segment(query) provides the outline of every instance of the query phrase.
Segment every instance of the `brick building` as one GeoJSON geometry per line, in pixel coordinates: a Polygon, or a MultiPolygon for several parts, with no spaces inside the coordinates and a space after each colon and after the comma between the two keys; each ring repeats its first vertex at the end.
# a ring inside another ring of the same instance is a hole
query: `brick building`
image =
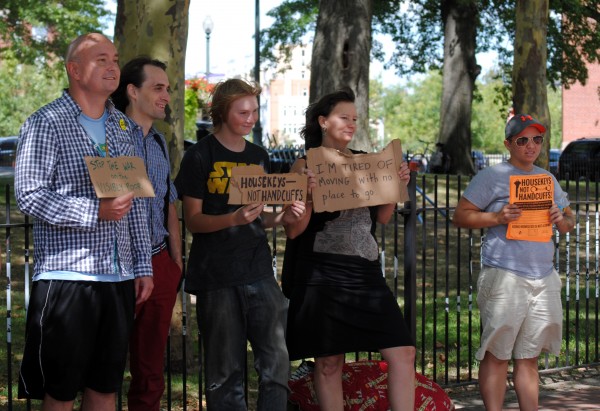
{"type": "Polygon", "coordinates": [[[310,65],[312,50],[312,44],[300,47],[295,47],[292,52],[291,68],[282,73],[276,72],[268,85],[269,113],[267,119],[272,141],[275,145],[286,144],[304,144],[299,133],[305,122],[305,111],[308,105],[309,99],[310,73],[310,65]]]}
{"type": "Polygon", "coordinates": [[[584,137],[600,137],[600,64],[588,64],[588,80],[585,86],[578,83],[574,84],[568,89],[563,87],[562,98],[562,128],[563,134],[562,149],[571,141],[584,137]]]}

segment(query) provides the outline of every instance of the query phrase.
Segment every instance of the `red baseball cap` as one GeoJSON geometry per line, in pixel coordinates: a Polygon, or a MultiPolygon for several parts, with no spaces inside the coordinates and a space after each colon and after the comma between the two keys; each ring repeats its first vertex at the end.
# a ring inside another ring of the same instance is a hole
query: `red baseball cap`
{"type": "Polygon", "coordinates": [[[530,126],[534,126],[539,132],[544,133],[546,130],[545,126],[536,120],[530,115],[526,114],[515,114],[507,123],[505,129],[505,138],[507,139],[512,137],[520,133],[525,129],[530,126]]]}

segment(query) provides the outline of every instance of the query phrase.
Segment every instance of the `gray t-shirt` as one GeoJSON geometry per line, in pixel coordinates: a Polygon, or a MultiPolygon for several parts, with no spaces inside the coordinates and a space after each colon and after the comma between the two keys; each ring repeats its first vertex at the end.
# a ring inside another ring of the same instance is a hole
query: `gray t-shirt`
{"type": "MultiPolygon", "coordinates": [[[[533,279],[543,278],[551,273],[553,268],[554,245],[552,240],[545,242],[539,242],[516,240],[508,240],[506,236],[507,224],[488,228],[482,250],[482,256],[483,264],[508,270],[522,277],[533,279]]],[[[463,196],[481,210],[487,212],[499,212],[509,201],[509,181],[511,175],[525,175],[546,174],[552,177],[554,184],[554,203],[561,209],[569,205],[567,194],[563,191],[555,177],[547,171],[535,165],[532,171],[527,172],[517,168],[507,162],[502,163],[482,170],[475,176],[465,191],[463,196]]]]}

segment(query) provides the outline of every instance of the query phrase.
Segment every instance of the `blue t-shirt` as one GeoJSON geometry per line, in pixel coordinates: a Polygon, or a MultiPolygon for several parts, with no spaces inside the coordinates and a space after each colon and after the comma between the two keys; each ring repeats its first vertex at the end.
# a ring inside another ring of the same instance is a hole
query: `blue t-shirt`
{"type": "Polygon", "coordinates": [[[105,123],[109,113],[105,110],[103,114],[100,118],[94,119],[80,112],[78,119],[79,122],[86,131],[89,138],[99,156],[106,157],[107,150],[106,145],[106,136],[105,123]]]}
{"type": "MultiPolygon", "coordinates": [[[[510,240],[506,238],[507,225],[503,224],[488,228],[482,250],[482,256],[483,264],[508,270],[522,277],[533,279],[543,278],[551,273],[553,268],[554,246],[553,241],[543,242],[538,242],[518,240],[510,240]]],[[[528,172],[515,167],[506,161],[502,163],[482,170],[475,176],[463,194],[465,198],[481,210],[485,212],[499,212],[509,201],[509,181],[511,175],[526,175],[545,174],[552,177],[554,184],[554,203],[561,209],[569,205],[567,194],[563,191],[555,177],[547,171],[535,165],[532,171],[528,172]]]]}

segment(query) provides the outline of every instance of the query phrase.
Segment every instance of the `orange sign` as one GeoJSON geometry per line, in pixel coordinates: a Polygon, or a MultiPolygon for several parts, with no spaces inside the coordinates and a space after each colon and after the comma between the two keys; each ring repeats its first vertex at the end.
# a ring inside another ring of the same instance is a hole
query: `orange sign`
{"type": "Polygon", "coordinates": [[[509,200],[510,204],[517,204],[522,211],[521,217],[517,220],[508,224],[506,237],[509,239],[545,242],[550,241],[553,232],[552,225],[549,218],[549,208],[552,206],[554,197],[554,186],[552,177],[546,174],[537,174],[539,175],[519,176],[510,176],[510,196],[509,200]]]}

